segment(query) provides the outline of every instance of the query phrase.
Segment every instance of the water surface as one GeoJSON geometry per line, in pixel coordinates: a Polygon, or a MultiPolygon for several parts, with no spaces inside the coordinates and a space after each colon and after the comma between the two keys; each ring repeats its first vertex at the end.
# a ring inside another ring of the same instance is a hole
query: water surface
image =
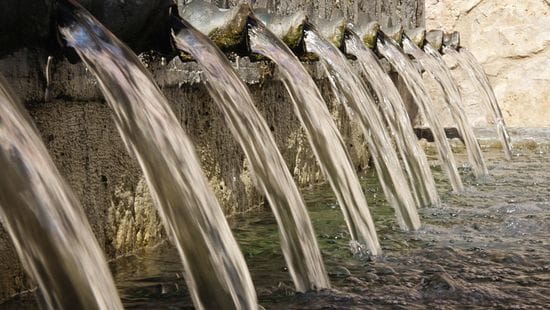
{"type": "MultiPolygon", "coordinates": [[[[449,183],[437,163],[436,151],[433,144],[427,144],[427,150],[442,198],[442,206],[419,209],[424,227],[414,234],[400,231],[391,208],[385,202],[381,188],[372,172],[362,179],[378,230],[384,255],[373,260],[354,258],[347,249],[348,231],[329,186],[325,184],[308,189],[304,197],[309,209],[333,288],[319,292],[296,293],[277,242],[277,228],[275,218],[268,212],[258,211],[231,220],[231,225],[250,267],[260,302],[267,309],[322,309],[329,307],[340,309],[356,309],[370,306],[412,309],[430,307],[544,307],[550,303],[550,175],[550,142],[531,138],[541,136],[540,131],[522,130],[516,132],[526,138],[518,144],[513,162],[504,160],[495,140],[484,139],[483,150],[491,177],[487,183],[477,184],[474,177],[465,177],[466,189],[462,195],[453,194],[449,183]]],[[[116,278],[125,306],[138,309],[154,306],[160,309],[179,307],[190,307],[176,254],[169,246],[163,245],[156,249],[140,253],[114,263],[116,278]]],[[[460,141],[452,141],[459,162],[467,163],[467,155],[460,141]]],[[[461,175],[470,175],[469,168],[460,168],[461,175]]]]}

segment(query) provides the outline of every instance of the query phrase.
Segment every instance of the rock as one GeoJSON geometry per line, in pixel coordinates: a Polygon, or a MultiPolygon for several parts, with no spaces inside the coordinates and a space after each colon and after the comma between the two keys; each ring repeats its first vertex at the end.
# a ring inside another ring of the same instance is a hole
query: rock
{"type": "Polygon", "coordinates": [[[388,266],[381,266],[383,267],[376,268],[376,274],[379,275],[395,275],[397,274],[394,269],[388,266]]]}
{"type": "Polygon", "coordinates": [[[440,294],[439,293],[455,292],[456,288],[454,281],[449,274],[443,272],[439,272],[434,274],[426,280],[423,285],[423,289],[428,292],[440,294]]]}
{"type": "Polygon", "coordinates": [[[329,271],[329,276],[337,278],[347,278],[351,276],[351,272],[346,268],[342,266],[339,266],[335,268],[330,272],[329,271]]]}
{"type": "MultiPolygon", "coordinates": [[[[472,51],[487,73],[501,107],[506,123],[512,127],[546,127],[550,125],[550,70],[540,70],[550,67],[550,14],[548,2],[537,0],[516,1],[512,0],[458,1],[426,0],[426,28],[460,32],[461,45],[472,51]]],[[[483,127],[492,126],[492,118],[488,117],[480,99],[466,74],[461,70],[452,70],[459,84],[468,116],[474,126],[483,127]]],[[[444,125],[449,126],[453,122],[446,118],[444,125]]]]}

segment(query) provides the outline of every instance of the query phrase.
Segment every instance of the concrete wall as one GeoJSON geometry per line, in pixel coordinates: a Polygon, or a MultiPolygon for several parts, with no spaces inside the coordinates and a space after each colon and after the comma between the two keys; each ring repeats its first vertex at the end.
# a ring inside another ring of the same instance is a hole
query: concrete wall
{"type": "MultiPolygon", "coordinates": [[[[9,81],[30,112],[54,161],[81,201],[97,238],[109,258],[123,255],[141,247],[153,245],[164,239],[163,228],[151,202],[147,187],[136,161],[128,155],[110,116],[110,111],[97,86],[97,82],[82,64],[72,65],[60,58],[55,59],[51,67],[50,101],[44,100],[46,84],[45,71],[47,53],[40,49],[20,51],[0,58],[0,71],[9,81]]],[[[226,128],[222,115],[214,104],[200,80],[200,71],[195,63],[182,64],[178,59],[164,66],[157,61],[151,61],[147,64],[170,102],[183,127],[194,141],[205,172],[227,215],[245,211],[263,203],[263,199],[253,187],[244,155],[226,128]]],[[[244,59],[238,64],[240,76],[249,83],[255,102],[270,126],[288,166],[301,186],[324,180],[298,121],[294,114],[291,101],[278,77],[277,71],[272,63],[251,63],[244,59]]],[[[421,24],[423,1],[390,1],[313,1],[309,9],[323,17],[336,5],[353,15],[359,10],[368,10],[372,4],[376,7],[370,13],[380,20],[405,21],[411,24],[421,24]]],[[[359,172],[367,168],[369,156],[361,133],[348,119],[342,107],[337,106],[319,64],[311,64],[308,68],[316,80],[349,147],[349,151],[359,172]]],[[[0,225],[0,301],[31,286],[14,252],[9,238],[0,225]]],[[[289,12],[307,1],[276,1],[268,5],[280,11],[289,12]]]]}
{"type": "MultiPolygon", "coordinates": [[[[468,48],[482,64],[490,79],[508,125],[514,127],[546,127],[550,125],[550,2],[546,0],[475,0],[463,1],[441,0],[426,0],[426,28],[431,29],[460,30],[462,45],[468,48]]],[[[464,72],[455,68],[454,72],[462,91],[470,119],[475,126],[482,127],[489,125],[488,119],[476,93],[464,72]]],[[[456,68],[456,63],[447,57],[450,66],[456,68]]],[[[453,123],[447,118],[447,124],[453,123]]]]}

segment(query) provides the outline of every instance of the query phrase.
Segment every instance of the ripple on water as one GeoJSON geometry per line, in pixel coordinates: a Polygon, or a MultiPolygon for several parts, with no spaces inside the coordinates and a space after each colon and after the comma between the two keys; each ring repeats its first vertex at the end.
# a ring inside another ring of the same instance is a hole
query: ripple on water
{"type": "MultiPolygon", "coordinates": [[[[420,209],[424,227],[415,233],[406,233],[399,230],[392,210],[385,202],[375,178],[371,172],[362,180],[376,224],[384,254],[380,257],[359,259],[350,253],[348,244],[349,236],[343,219],[329,187],[325,185],[314,186],[303,191],[333,287],[329,290],[301,293],[295,292],[278,245],[276,226],[269,212],[258,211],[233,220],[233,227],[252,273],[261,304],[267,309],[352,309],[380,306],[408,309],[423,308],[429,305],[437,308],[474,306],[497,307],[544,307],[550,304],[550,164],[546,143],[534,144],[528,141],[525,147],[521,144],[516,144],[516,155],[512,161],[505,161],[500,150],[496,148],[483,148],[489,166],[491,177],[481,182],[469,176],[470,171],[466,164],[460,169],[468,188],[465,193],[458,195],[450,193],[450,187],[440,169],[433,169],[443,201],[442,207],[420,209]]],[[[159,294],[152,299],[129,290],[134,280],[127,278],[120,287],[126,300],[141,298],[141,306],[146,307],[160,300],[169,308],[168,299],[183,305],[184,290],[182,281],[178,297],[159,294]]],[[[165,264],[163,260],[141,259],[138,265],[165,264]]],[[[462,163],[467,163],[466,155],[462,151],[457,157],[462,163]]],[[[178,283],[168,277],[159,283],[178,283]]],[[[176,264],[171,273],[182,271],[176,264]]],[[[158,274],[163,274],[159,267],[158,274]]]]}
{"type": "MultiPolygon", "coordinates": [[[[549,141],[533,143],[528,138],[515,144],[515,155],[512,161],[505,161],[499,148],[483,147],[491,177],[483,182],[472,179],[467,164],[460,170],[468,190],[459,195],[450,193],[450,187],[440,169],[433,169],[443,201],[442,207],[419,209],[424,227],[415,233],[406,233],[399,230],[392,210],[385,202],[376,178],[370,173],[362,179],[384,252],[384,256],[356,258],[349,251],[349,234],[330,188],[325,185],[314,186],[303,191],[333,288],[329,290],[301,293],[295,292],[278,245],[277,227],[271,213],[259,210],[232,220],[232,226],[251,271],[260,302],[267,309],[357,309],[373,307],[388,307],[400,309],[433,308],[493,307],[516,308],[544,308],[550,305],[550,170],[549,141]]],[[[165,244],[158,247],[114,262],[112,266],[126,308],[184,309],[193,308],[183,280],[182,270],[176,250],[165,244]]],[[[456,156],[460,163],[467,163],[466,154],[462,152],[456,156]]],[[[538,138],[540,133],[512,131],[538,138]]]]}

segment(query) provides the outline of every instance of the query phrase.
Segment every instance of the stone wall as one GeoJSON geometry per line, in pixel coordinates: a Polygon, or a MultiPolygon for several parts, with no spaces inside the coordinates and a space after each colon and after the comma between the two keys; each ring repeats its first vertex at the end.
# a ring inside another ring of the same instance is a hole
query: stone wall
{"type": "MultiPolygon", "coordinates": [[[[441,0],[426,0],[426,28],[433,29],[456,30],[460,32],[462,45],[470,50],[482,64],[493,86],[507,124],[513,127],[550,127],[550,0],[473,0],[463,1],[441,0]]],[[[489,126],[487,115],[475,91],[466,75],[452,60],[447,58],[463,93],[467,112],[472,123],[479,128],[489,126]]],[[[452,125],[450,118],[446,116],[446,125],[452,125]]]]}

